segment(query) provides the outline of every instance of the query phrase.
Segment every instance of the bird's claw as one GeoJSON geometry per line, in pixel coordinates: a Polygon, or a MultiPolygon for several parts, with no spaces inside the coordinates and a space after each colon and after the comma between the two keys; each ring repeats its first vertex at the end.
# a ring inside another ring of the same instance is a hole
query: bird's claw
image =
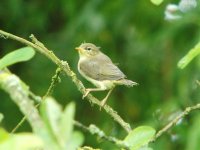
{"type": "Polygon", "coordinates": [[[100,112],[102,107],[103,108],[104,107],[106,103],[106,99],[103,99],[100,103],[100,112]]]}
{"type": "Polygon", "coordinates": [[[87,89],[86,88],[84,95],[83,93],[82,99],[83,99],[88,95],[90,91],[87,89]]]}

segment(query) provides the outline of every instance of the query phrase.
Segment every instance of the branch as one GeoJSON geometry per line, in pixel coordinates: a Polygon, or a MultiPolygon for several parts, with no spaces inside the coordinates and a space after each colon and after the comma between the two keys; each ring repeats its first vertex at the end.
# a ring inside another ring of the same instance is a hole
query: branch
{"type": "Polygon", "coordinates": [[[179,121],[180,120],[184,118],[186,116],[192,111],[195,110],[200,109],[200,103],[199,103],[195,105],[190,107],[185,108],[185,110],[178,115],[178,116],[171,121],[169,123],[156,133],[155,137],[153,138],[151,142],[153,142],[163,134],[169,130],[171,128],[176,125],[179,121]]]}
{"type": "MultiPolygon", "coordinates": [[[[77,87],[79,91],[83,94],[85,93],[85,88],[81,81],[78,79],[76,75],[70,68],[67,61],[61,61],[53,52],[49,50],[40,42],[39,42],[32,34],[30,38],[31,38],[33,42],[31,42],[22,38],[4,31],[0,30],[0,37],[4,38],[5,39],[9,38],[22,43],[24,44],[32,47],[39,52],[44,55],[48,58],[54,63],[62,70],[63,70],[65,74],[71,78],[73,82],[77,87]]],[[[118,123],[128,132],[132,131],[130,125],[123,120],[117,113],[117,112],[113,110],[110,106],[106,105],[103,107],[106,112],[118,123]]],[[[87,98],[89,102],[90,102],[99,106],[101,106],[99,100],[90,94],[88,94],[87,98]]]]}
{"type": "MultiPolygon", "coordinates": [[[[38,108],[42,101],[43,99],[44,101],[47,96],[51,96],[50,95],[53,91],[54,88],[56,84],[60,82],[60,80],[59,76],[61,72],[60,68],[57,68],[56,71],[55,75],[53,76],[51,80],[52,80],[52,81],[47,91],[43,97],[42,98],[38,96],[37,96],[33,93],[30,91],[28,91],[30,96],[37,102],[39,103],[35,105],[35,108],[38,108]]],[[[11,133],[15,133],[20,126],[24,123],[27,117],[28,116],[24,116],[20,121],[13,129],[11,132],[11,133]]]]}
{"type": "Polygon", "coordinates": [[[0,73],[0,86],[4,91],[8,93],[13,100],[19,107],[23,113],[24,114],[28,116],[28,120],[30,123],[34,131],[36,132],[42,128],[43,128],[43,125],[38,113],[37,109],[35,109],[34,105],[30,101],[28,92],[28,88],[26,87],[27,86],[23,87],[24,85],[23,84],[18,77],[4,70],[1,70],[0,73]]]}
{"type": "MultiPolygon", "coordinates": [[[[22,111],[26,116],[21,120],[13,130],[12,132],[16,132],[14,131],[22,124],[25,119],[28,119],[31,125],[34,130],[35,131],[39,133],[43,130],[44,126],[44,124],[40,118],[40,117],[37,110],[33,105],[32,101],[30,100],[28,96],[29,96],[30,90],[28,89],[26,84],[15,75],[10,72],[6,69],[5,71],[0,71],[0,86],[8,93],[9,93],[12,98],[19,106],[22,111]],[[32,117],[37,115],[37,119],[36,121],[36,117],[32,117]]],[[[77,121],[73,121],[74,125],[83,129],[94,135],[96,135],[100,138],[104,139],[115,144],[116,145],[121,148],[130,149],[130,147],[124,142],[114,137],[108,136],[101,130],[96,126],[92,124],[88,127],[77,121]]],[[[43,98],[42,98],[38,96],[36,97],[43,100],[48,97],[53,90],[54,85],[59,82],[59,79],[60,69],[57,69],[55,74],[52,78],[51,86],[49,87],[48,91],[43,98]]]]}
{"type": "Polygon", "coordinates": [[[92,124],[88,127],[79,122],[74,120],[74,125],[78,127],[83,129],[83,130],[87,131],[93,135],[97,135],[98,137],[106,140],[113,143],[118,146],[118,147],[127,149],[129,150],[130,148],[126,143],[120,140],[115,138],[116,137],[108,136],[101,130],[95,125],[92,124]]]}
{"type": "Polygon", "coordinates": [[[28,88],[16,75],[12,74],[8,71],[4,70],[0,70],[0,88],[1,88],[10,95],[11,99],[17,104],[21,111],[27,118],[27,119],[31,126],[34,132],[35,133],[41,137],[45,143],[45,147],[48,149],[53,150],[51,149],[59,150],[60,148],[56,146],[54,142],[50,137],[50,135],[44,123],[40,117],[38,110],[34,107],[32,99],[29,98],[29,93],[28,88]]]}

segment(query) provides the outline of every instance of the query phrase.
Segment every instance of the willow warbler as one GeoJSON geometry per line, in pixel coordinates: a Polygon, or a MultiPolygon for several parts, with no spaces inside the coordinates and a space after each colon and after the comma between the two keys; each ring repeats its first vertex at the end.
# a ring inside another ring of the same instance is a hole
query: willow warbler
{"type": "Polygon", "coordinates": [[[101,103],[102,108],[105,104],[114,87],[117,85],[124,85],[128,87],[133,87],[131,86],[137,85],[137,83],[127,79],[126,78],[125,74],[114,64],[113,63],[109,57],[100,51],[100,48],[91,43],[84,43],[79,46],[80,47],[75,48],[79,53],[78,70],[81,75],[97,87],[95,88],[87,88],[83,97],[84,98],[92,91],[100,91],[109,90],[109,91],[106,96],[101,102],[101,103]]]}

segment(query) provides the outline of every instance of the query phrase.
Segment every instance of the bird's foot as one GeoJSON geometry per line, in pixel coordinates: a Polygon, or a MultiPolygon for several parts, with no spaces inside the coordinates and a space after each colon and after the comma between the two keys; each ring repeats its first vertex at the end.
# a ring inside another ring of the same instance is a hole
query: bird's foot
{"type": "Polygon", "coordinates": [[[101,108],[105,106],[107,99],[108,98],[104,98],[100,103],[100,110],[101,112],[101,108]]]}
{"type": "Polygon", "coordinates": [[[82,99],[83,99],[89,94],[90,90],[86,89],[85,88],[85,93],[83,94],[82,99]]]}

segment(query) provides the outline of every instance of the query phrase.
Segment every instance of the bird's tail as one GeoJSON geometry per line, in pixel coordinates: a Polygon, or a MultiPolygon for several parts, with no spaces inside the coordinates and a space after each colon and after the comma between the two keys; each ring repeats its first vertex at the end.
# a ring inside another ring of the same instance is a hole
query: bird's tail
{"type": "Polygon", "coordinates": [[[117,83],[117,84],[122,85],[124,85],[128,87],[132,87],[138,85],[139,85],[139,84],[130,80],[126,79],[120,79],[122,80],[118,80],[117,83]]]}

